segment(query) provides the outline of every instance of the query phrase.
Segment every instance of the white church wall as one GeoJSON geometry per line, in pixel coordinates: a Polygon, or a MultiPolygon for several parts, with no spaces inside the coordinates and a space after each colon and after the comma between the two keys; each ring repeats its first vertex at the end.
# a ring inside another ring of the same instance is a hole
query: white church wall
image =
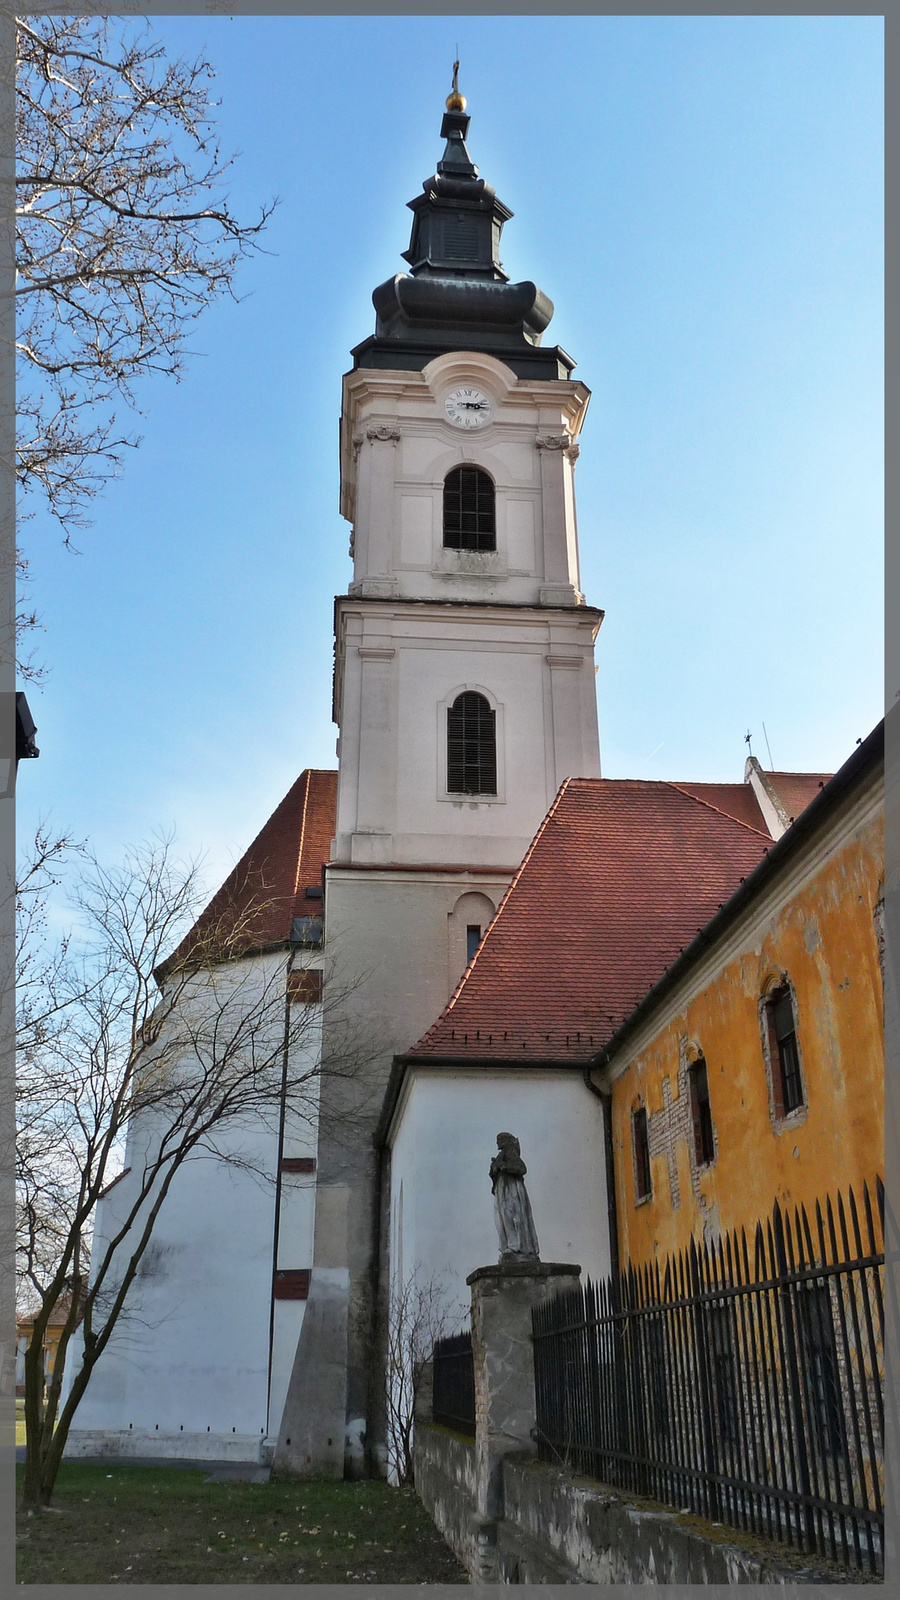
{"type": "Polygon", "coordinates": [[[596,1278],[609,1274],[610,1260],[603,1124],[601,1103],[585,1088],[580,1072],[501,1069],[416,1069],[409,1070],[407,1086],[391,1135],[391,1278],[393,1284],[417,1271],[426,1280],[434,1272],[444,1280],[449,1303],[466,1311],[470,1300],[464,1279],[477,1267],[497,1261],[499,1252],[489,1173],[498,1131],[511,1131],[520,1141],[542,1260],[579,1263],[584,1276],[596,1278]]]}
{"type": "MultiPolygon", "coordinates": [[[[321,1084],[320,1071],[322,1044],[322,1004],[317,1002],[300,1007],[300,1021],[292,1023],[294,1030],[291,1049],[290,1070],[298,1103],[287,1108],[284,1125],[282,1155],[286,1158],[315,1156],[317,1142],[321,1084]]],[[[303,962],[304,967],[323,966],[319,957],[312,961],[303,962]]],[[[292,1018],[297,1019],[298,1009],[295,1004],[292,1008],[292,1018]]]]}
{"type": "MultiPolygon", "coordinates": [[[[72,1428],[66,1454],[118,1453],[256,1459],[271,1423],[270,1352],[280,1111],[277,1102],[270,1109],[220,1127],[214,1140],[218,1154],[201,1150],[178,1170],[158,1215],[151,1240],[129,1294],[126,1309],[92,1375],[72,1428]]],[[[133,1205],[147,1157],[157,1146],[165,1125],[160,1116],[144,1114],[128,1128],[124,1173],[99,1205],[92,1256],[93,1271],[133,1205]]],[[[308,1081],[307,1106],[286,1123],[284,1151],[305,1156],[315,1154],[318,1081],[315,1074],[321,1038],[320,1006],[310,1008],[289,1068],[308,1081]]],[[[279,1266],[311,1268],[315,1191],[314,1175],[300,1181],[292,1176],[282,1195],[279,1266]]],[[[216,976],[217,994],[230,984],[243,1010],[278,988],[281,1040],[284,1040],[284,952],[256,957],[216,976]]],[[[293,1353],[285,1344],[300,1331],[302,1301],[277,1305],[278,1357],[272,1368],[274,1404],[281,1404],[293,1353]]],[[[274,1020],[263,1024],[262,1052],[275,1063],[278,1040],[274,1020]]],[[[75,1348],[66,1370],[68,1383],[79,1352],[75,1348]]]]}
{"type": "MultiPolygon", "coordinates": [[[[130,1433],[140,1438],[140,1453],[172,1453],[180,1433],[205,1435],[211,1443],[202,1453],[214,1458],[233,1433],[259,1440],[267,1427],[269,1312],[271,1296],[274,1187],[211,1157],[188,1160],[173,1180],[124,1313],[90,1381],[70,1437],[69,1454],[75,1453],[80,1432],[130,1433]]],[[[222,1148],[251,1158],[274,1175],[277,1152],[277,1125],[234,1132],[222,1148]]]]}

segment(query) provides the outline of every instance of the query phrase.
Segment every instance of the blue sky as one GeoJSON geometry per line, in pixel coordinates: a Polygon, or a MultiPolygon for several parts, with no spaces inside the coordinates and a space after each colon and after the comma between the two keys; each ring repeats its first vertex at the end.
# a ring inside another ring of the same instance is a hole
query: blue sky
{"type": "Polygon", "coordinates": [[[217,303],[197,325],[185,381],[142,384],[141,446],[103,496],[74,557],[40,516],[25,526],[48,681],[29,692],[42,757],[19,771],[19,832],[47,813],[110,857],[159,828],[175,828],[185,853],[206,852],[211,884],[223,877],[304,766],[335,766],[331,705],[332,599],[349,583],[348,526],[338,514],[338,417],[350,348],[374,330],[371,289],[404,265],[413,197],[441,154],[440,118],[458,43],[474,161],[512,211],[501,254],[512,279],[533,278],[557,306],[547,339],[568,349],[592,395],[576,477],[583,590],[606,614],[597,645],[601,749],[606,776],[740,780],[749,728],[760,760],[787,769],[833,770],[882,715],[881,207],[882,21],[865,17],[389,17],[293,18],[161,17],[152,26],[176,54],[204,47],[217,67],[222,147],[241,151],[229,190],[244,217],[273,194],[281,199],[260,254],[241,270],[241,304],[217,303]]]}

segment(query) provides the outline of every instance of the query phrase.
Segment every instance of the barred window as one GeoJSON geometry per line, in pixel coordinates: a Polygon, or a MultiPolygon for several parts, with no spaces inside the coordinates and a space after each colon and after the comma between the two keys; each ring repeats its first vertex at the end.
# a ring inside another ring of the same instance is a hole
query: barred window
{"type": "Polygon", "coordinates": [[[769,1038],[769,1047],[775,1115],[782,1118],[804,1105],[804,1094],[800,1070],[800,1062],[792,995],[789,986],[785,985],[769,994],[766,1001],[765,1015],[769,1038]]]}
{"type": "Polygon", "coordinates": [[[710,1336],[707,1347],[710,1351],[718,1430],[721,1439],[733,1445],[739,1442],[738,1376],[735,1363],[734,1316],[733,1306],[726,1303],[708,1309],[710,1336]]]}
{"type": "Polygon", "coordinates": [[[445,479],[443,497],[443,543],[445,548],[476,551],[494,551],[496,547],[495,502],[495,486],[489,475],[480,468],[467,466],[454,469],[445,479]]]}
{"type": "Polygon", "coordinates": [[[805,1292],[798,1297],[797,1304],[800,1314],[801,1338],[803,1359],[802,1372],[806,1387],[807,1409],[813,1432],[820,1449],[829,1456],[839,1456],[844,1447],[844,1422],[838,1360],[834,1329],[830,1289],[828,1282],[818,1282],[806,1284],[805,1292]]]}
{"type": "Polygon", "coordinates": [[[468,690],[457,697],[447,714],[447,787],[449,793],[493,795],[497,794],[496,715],[484,695],[468,690]]]}

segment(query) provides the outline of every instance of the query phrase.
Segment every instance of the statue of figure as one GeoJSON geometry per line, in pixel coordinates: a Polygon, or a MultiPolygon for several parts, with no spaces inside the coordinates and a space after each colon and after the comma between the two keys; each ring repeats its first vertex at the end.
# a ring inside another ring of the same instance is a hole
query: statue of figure
{"type": "Polygon", "coordinates": [[[498,1154],[491,1160],[490,1173],[495,1205],[495,1216],[500,1242],[500,1261],[538,1259],[539,1246],[524,1178],[527,1169],[521,1157],[518,1139],[509,1133],[503,1132],[497,1135],[498,1154]]]}

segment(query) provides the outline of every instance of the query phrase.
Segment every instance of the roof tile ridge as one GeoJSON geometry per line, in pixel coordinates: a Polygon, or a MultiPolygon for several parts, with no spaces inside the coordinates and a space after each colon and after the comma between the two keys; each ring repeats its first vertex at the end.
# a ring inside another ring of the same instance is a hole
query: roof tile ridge
{"type": "Polygon", "coordinates": [[[311,787],[311,769],[305,769],[306,781],[297,852],[292,902],[296,900],[299,890],[299,881],[302,862],[307,816],[311,787]]]}
{"type": "MultiPolygon", "coordinates": [[[[772,777],[783,776],[811,778],[820,778],[827,775],[824,771],[817,771],[813,772],[805,770],[771,769],[762,768],[761,770],[768,776],[772,777]]],[[[830,776],[834,776],[833,772],[830,776]]]]}
{"type": "MultiPolygon", "coordinates": [[[[771,841],[771,835],[761,830],[757,829],[715,806],[709,801],[693,793],[672,780],[665,780],[667,785],[696,803],[704,806],[738,826],[745,829],[756,837],[771,841]]],[[[735,788],[743,789],[743,785],[734,785],[735,788]]]]}
{"type": "Polygon", "coordinates": [[[500,918],[538,842],[554,815],[569,784],[578,780],[566,777],[563,782],[504,893],[472,960],[467,964],[450,998],[431,1026],[411,1048],[410,1055],[426,1043],[453,1009],[474,970],[490,936],[494,933],[500,918]]]}

